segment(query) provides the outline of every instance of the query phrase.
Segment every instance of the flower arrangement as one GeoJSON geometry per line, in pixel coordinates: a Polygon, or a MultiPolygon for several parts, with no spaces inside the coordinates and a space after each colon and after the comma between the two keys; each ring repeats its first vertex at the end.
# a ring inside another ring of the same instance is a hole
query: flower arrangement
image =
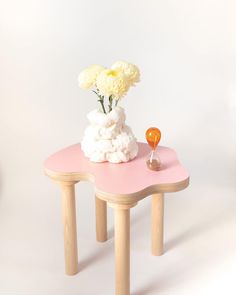
{"type": "Polygon", "coordinates": [[[111,68],[105,68],[100,65],[93,65],[85,69],[80,73],[78,78],[79,86],[83,89],[91,89],[98,97],[98,102],[100,102],[102,107],[103,113],[107,114],[112,111],[113,105],[117,106],[120,99],[126,95],[130,87],[135,86],[140,80],[140,72],[137,66],[133,64],[123,61],[118,61],[112,65],[111,68]],[[108,105],[106,108],[106,101],[108,105]]]}
{"type": "Polygon", "coordinates": [[[138,147],[136,139],[130,127],[125,124],[125,120],[126,118],[124,109],[117,105],[123,96],[124,97],[130,88],[140,81],[140,72],[137,66],[123,61],[118,61],[111,66],[111,68],[105,68],[100,65],[93,65],[85,69],[80,73],[78,78],[80,87],[84,89],[90,89],[98,96],[98,101],[101,105],[102,109],[96,109],[88,113],[87,117],[89,122],[89,126],[85,130],[81,144],[81,148],[86,156],[93,162],[107,162],[116,163],[127,162],[135,158],[138,152],[138,147]]]}

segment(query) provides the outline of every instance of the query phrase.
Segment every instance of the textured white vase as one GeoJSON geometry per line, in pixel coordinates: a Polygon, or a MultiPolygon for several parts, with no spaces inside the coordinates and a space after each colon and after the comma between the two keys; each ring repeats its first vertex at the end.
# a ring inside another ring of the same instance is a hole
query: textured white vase
{"type": "Polygon", "coordinates": [[[134,136],[130,127],[125,124],[126,116],[123,108],[119,107],[115,107],[109,114],[105,114],[97,108],[89,113],[88,113],[87,117],[89,121],[89,126],[85,129],[84,136],[81,143],[81,147],[86,157],[87,157],[93,162],[103,162],[107,161],[113,163],[127,162],[135,158],[138,152],[138,147],[135,136],[134,136]]]}

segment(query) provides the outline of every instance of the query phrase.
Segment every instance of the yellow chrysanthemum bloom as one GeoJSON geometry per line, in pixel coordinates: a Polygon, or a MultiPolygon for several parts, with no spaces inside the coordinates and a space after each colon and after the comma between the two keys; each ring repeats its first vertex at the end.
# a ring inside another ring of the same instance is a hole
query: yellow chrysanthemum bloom
{"type": "Polygon", "coordinates": [[[112,95],[113,98],[117,100],[123,96],[125,95],[129,88],[129,84],[127,79],[125,75],[119,70],[105,69],[99,74],[97,78],[96,85],[99,90],[99,93],[104,96],[108,96],[108,97],[112,95]]]}
{"type": "Polygon", "coordinates": [[[78,78],[79,84],[80,87],[84,89],[88,89],[94,86],[96,83],[97,76],[104,70],[104,67],[103,67],[99,65],[93,65],[85,69],[80,73],[78,78]]]}
{"type": "Polygon", "coordinates": [[[136,83],[140,81],[140,72],[137,66],[133,64],[128,63],[124,61],[117,61],[116,63],[112,65],[111,69],[118,70],[122,71],[125,75],[127,78],[129,82],[130,86],[132,86],[136,83]]]}

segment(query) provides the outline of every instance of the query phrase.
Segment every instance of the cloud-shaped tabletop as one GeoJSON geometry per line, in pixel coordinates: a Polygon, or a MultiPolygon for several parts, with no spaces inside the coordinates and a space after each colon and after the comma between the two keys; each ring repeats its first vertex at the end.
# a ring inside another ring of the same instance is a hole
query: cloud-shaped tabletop
{"type": "Polygon", "coordinates": [[[94,163],[85,157],[81,148],[80,144],[76,144],[59,151],[52,155],[45,161],[44,166],[46,175],[58,181],[75,181],[86,180],[94,182],[97,196],[107,201],[123,203],[135,202],[149,195],[156,193],[161,193],[178,191],[187,187],[189,183],[189,174],[179,162],[175,151],[166,147],[158,146],[158,154],[161,160],[162,168],[160,171],[153,171],[148,169],[146,163],[147,156],[150,152],[149,146],[144,143],[138,143],[139,147],[139,151],[137,157],[132,161],[125,163],[115,164],[107,162],[101,163],[94,163]]]}

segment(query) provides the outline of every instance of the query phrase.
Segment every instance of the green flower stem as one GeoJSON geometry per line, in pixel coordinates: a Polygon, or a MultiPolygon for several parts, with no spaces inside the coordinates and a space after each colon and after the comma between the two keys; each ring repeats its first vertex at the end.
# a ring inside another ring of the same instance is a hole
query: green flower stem
{"type": "Polygon", "coordinates": [[[109,98],[109,112],[113,111],[112,110],[112,108],[113,100],[112,95],[110,95],[109,98]]]}
{"type": "Polygon", "coordinates": [[[100,99],[98,101],[100,102],[104,113],[106,114],[106,111],[104,105],[104,97],[101,97],[100,95],[100,99]]]}
{"type": "Polygon", "coordinates": [[[98,98],[98,102],[100,102],[104,113],[106,114],[106,112],[104,104],[104,96],[103,96],[98,93],[98,88],[97,91],[93,90],[92,91],[97,95],[99,99],[98,98]]]}

